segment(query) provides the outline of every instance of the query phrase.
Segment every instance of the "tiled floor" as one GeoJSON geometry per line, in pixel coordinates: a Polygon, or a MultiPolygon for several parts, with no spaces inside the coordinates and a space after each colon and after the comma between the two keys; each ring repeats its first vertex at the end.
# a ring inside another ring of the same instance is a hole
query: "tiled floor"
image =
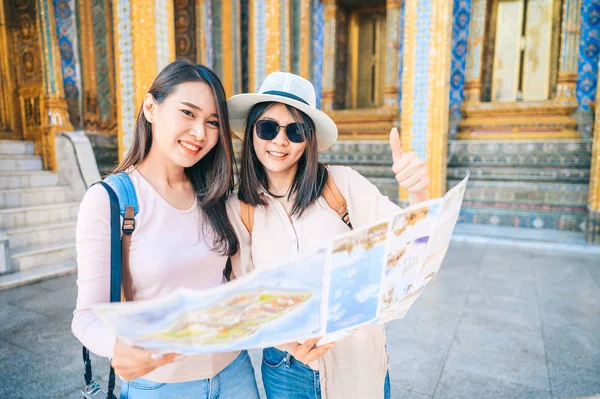
{"type": "MultiPolygon", "coordinates": [[[[600,256],[564,254],[522,248],[457,242],[453,244],[440,272],[417,301],[405,319],[392,322],[387,325],[389,351],[391,355],[392,398],[581,398],[600,397],[600,256]]],[[[0,398],[77,398],[78,389],[82,384],[81,348],[70,332],[71,314],[76,297],[75,276],[67,276],[32,285],[0,292],[0,398]]],[[[106,378],[109,364],[94,357],[95,372],[106,378]]],[[[251,351],[256,367],[260,364],[260,351],[251,351]]]]}

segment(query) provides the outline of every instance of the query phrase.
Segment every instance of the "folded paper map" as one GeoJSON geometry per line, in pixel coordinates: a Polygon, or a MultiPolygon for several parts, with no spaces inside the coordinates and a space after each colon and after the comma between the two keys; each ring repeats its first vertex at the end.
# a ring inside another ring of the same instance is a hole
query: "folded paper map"
{"type": "Polygon", "coordinates": [[[468,175],[443,197],[412,206],[389,218],[337,237],[314,252],[297,257],[277,266],[259,270],[220,286],[200,291],[181,288],[166,296],[151,300],[96,305],[93,309],[102,322],[118,336],[130,344],[166,352],[207,353],[266,347],[324,336],[320,343],[336,341],[350,334],[355,329],[366,324],[383,323],[404,317],[419,295],[439,270],[450,243],[451,236],[458,218],[468,179],[468,175]]]}

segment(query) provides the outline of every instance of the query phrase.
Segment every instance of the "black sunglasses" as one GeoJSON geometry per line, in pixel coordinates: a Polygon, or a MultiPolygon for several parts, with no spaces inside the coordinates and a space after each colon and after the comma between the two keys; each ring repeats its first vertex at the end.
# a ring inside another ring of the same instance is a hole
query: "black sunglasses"
{"type": "Polygon", "coordinates": [[[283,127],[289,140],[294,143],[301,143],[305,141],[306,137],[304,132],[308,132],[310,128],[307,124],[303,123],[293,122],[285,126],[281,126],[275,121],[263,119],[265,120],[260,120],[255,123],[256,133],[259,138],[263,140],[272,140],[278,135],[280,127],[283,127]]]}

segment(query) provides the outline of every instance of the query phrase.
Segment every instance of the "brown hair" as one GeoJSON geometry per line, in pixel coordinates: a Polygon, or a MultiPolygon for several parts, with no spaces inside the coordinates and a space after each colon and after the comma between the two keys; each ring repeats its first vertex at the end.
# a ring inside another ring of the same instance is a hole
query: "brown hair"
{"type": "MultiPolygon", "coordinates": [[[[324,165],[318,162],[317,142],[314,123],[310,117],[301,111],[289,105],[284,104],[295,120],[311,128],[304,131],[306,139],[306,149],[298,161],[298,167],[291,187],[288,194],[288,200],[294,196],[294,202],[291,213],[299,215],[321,195],[328,178],[328,172],[324,165]]],[[[268,181],[264,167],[258,158],[253,145],[254,125],[264,113],[278,102],[263,102],[253,106],[247,117],[242,150],[238,198],[254,207],[261,205],[266,206],[267,202],[260,196],[260,187],[268,191],[268,181]]]]}
{"type": "MultiPolygon", "coordinates": [[[[157,76],[148,91],[159,104],[175,91],[178,85],[189,82],[202,82],[208,84],[214,94],[219,121],[219,138],[215,147],[194,165],[185,169],[185,173],[193,187],[199,205],[207,217],[208,223],[215,235],[212,245],[212,249],[223,255],[234,255],[238,249],[238,242],[234,231],[227,217],[225,205],[226,200],[233,190],[235,162],[231,136],[231,131],[226,103],[226,96],[221,82],[214,72],[204,66],[194,64],[185,59],[177,59],[162,70],[157,76]]],[[[152,125],[146,118],[141,105],[134,129],[132,145],[124,159],[111,173],[117,173],[139,165],[146,157],[152,145],[152,125]]]]}

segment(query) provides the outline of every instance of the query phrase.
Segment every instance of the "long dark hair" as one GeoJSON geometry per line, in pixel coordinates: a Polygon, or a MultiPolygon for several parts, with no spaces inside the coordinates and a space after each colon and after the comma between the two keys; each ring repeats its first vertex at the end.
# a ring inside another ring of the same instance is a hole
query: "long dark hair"
{"type": "MultiPolygon", "coordinates": [[[[328,178],[328,173],[326,167],[318,162],[317,142],[314,123],[310,117],[301,111],[289,105],[284,104],[296,122],[302,123],[311,128],[304,132],[307,144],[304,152],[298,161],[298,166],[290,189],[288,193],[288,200],[293,197],[292,215],[301,215],[307,207],[313,203],[322,193],[328,178]]],[[[258,158],[253,144],[254,132],[254,125],[259,118],[278,102],[263,102],[253,106],[247,117],[242,150],[238,199],[255,207],[259,205],[267,206],[267,202],[260,194],[261,187],[268,191],[268,180],[264,167],[258,158]]]]}
{"type": "MultiPolygon", "coordinates": [[[[202,65],[196,65],[185,59],[178,59],[165,67],[157,76],[147,92],[152,95],[156,103],[160,104],[175,91],[178,85],[189,82],[203,82],[210,86],[214,95],[219,119],[219,138],[217,144],[198,162],[192,166],[184,169],[185,173],[193,187],[199,205],[207,217],[208,223],[214,234],[212,249],[223,255],[234,255],[238,249],[238,241],[234,231],[227,217],[225,203],[234,188],[234,174],[235,164],[228,113],[226,103],[226,96],[221,82],[214,72],[202,65]]],[[[134,129],[132,145],[124,159],[111,173],[117,173],[139,165],[146,157],[152,145],[152,124],[147,121],[141,105],[134,129]]]]}

